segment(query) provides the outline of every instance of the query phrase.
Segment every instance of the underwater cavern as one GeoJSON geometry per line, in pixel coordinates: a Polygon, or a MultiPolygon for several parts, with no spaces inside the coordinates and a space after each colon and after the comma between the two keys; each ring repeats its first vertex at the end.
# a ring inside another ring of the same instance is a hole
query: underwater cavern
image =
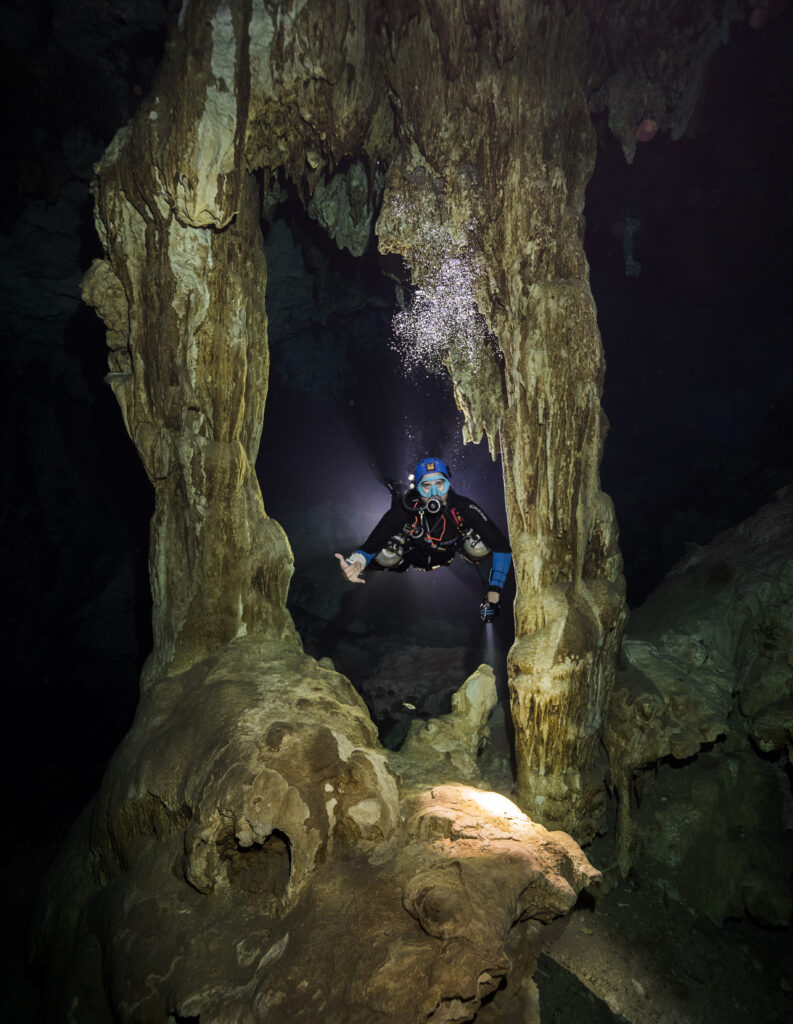
{"type": "Polygon", "coordinates": [[[790,206],[793,12],[785,0],[717,0],[699,5],[641,0],[181,0],[11,0],[2,43],[7,80],[2,255],[4,545],[8,708],[5,986],[9,1020],[45,1022],[456,1022],[688,1024],[788,1020],[793,997],[793,303],[783,267],[790,206]],[[350,586],[333,554],[355,552],[425,457],[445,459],[454,489],[482,506],[509,538],[513,563],[492,625],[479,617],[489,566],[456,560],[438,572],[365,572],[366,586],[350,586]]]}

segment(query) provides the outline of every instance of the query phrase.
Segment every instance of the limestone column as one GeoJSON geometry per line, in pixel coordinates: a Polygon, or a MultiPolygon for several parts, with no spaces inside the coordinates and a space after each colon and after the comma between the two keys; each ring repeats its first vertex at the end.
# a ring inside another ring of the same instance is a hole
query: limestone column
{"type": "Polygon", "coordinates": [[[293,564],[287,539],[278,524],[267,517],[254,468],[261,433],[268,374],[267,322],[265,310],[266,267],[260,230],[258,184],[245,170],[243,151],[249,96],[248,24],[244,4],[186,3],[169,38],[169,52],[154,90],[131,125],[120,130],[100,163],[95,188],[97,226],[107,258],[94,264],[84,280],[84,299],[97,307],[108,327],[110,382],[156,494],[151,527],[150,572],[153,601],[154,650],[144,672],[143,683],[182,670],[241,635],[256,633],[298,641],[284,602],[293,564]]]}
{"type": "Polygon", "coordinates": [[[392,38],[388,74],[400,117],[402,152],[390,168],[378,231],[382,248],[403,252],[422,286],[443,260],[462,260],[473,277],[476,306],[500,348],[500,361],[486,345],[477,359],[451,348],[448,363],[470,440],[488,435],[491,450],[502,453],[507,509],[517,585],[515,612],[516,640],[508,658],[520,800],[525,809],[549,827],[562,827],[580,839],[590,839],[602,822],[605,765],[600,754],[601,719],[609,696],[624,615],[624,591],[612,504],[600,490],[598,472],[605,422],[600,406],[604,361],[582,243],[584,190],[594,164],[594,137],[578,72],[584,43],[584,24],[561,3],[529,5],[503,0],[488,6],[487,17],[467,8],[463,18],[448,3],[428,3],[429,15],[402,26],[398,39],[392,38]]]}

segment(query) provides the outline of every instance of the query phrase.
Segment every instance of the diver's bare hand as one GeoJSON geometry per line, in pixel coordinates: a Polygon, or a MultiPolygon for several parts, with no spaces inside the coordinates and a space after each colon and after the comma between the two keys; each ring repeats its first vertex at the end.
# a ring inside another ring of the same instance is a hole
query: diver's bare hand
{"type": "Polygon", "coordinates": [[[360,577],[364,566],[360,561],[356,560],[350,562],[342,555],[336,552],[335,557],[339,560],[341,572],[348,581],[352,583],[365,583],[366,581],[360,577]]]}

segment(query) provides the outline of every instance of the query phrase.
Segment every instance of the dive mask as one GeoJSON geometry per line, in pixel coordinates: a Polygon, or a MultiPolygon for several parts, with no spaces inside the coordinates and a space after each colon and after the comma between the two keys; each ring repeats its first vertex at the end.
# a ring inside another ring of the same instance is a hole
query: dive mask
{"type": "Polygon", "coordinates": [[[450,486],[449,479],[440,473],[432,473],[424,476],[418,481],[417,490],[420,497],[424,499],[434,497],[439,498],[444,496],[448,493],[450,486]]]}

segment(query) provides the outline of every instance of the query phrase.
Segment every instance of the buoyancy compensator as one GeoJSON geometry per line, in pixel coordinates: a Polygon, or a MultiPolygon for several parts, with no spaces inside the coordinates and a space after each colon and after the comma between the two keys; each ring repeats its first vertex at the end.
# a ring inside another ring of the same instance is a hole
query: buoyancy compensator
{"type": "MultiPolygon", "coordinates": [[[[436,516],[443,510],[443,502],[438,498],[420,499],[413,482],[404,492],[397,481],[386,478],[385,483],[392,496],[392,508],[400,505],[411,516],[402,528],[401,532],[391,536],[384,547],[375,555],[373,560],[379,568],[400,570],[407,567],[407,560],[416,568],[433,569],[449,562],[453,557],[453,550],[449,547],[446,558],[441,556],[442,547],[430,542],[429,547],[436,549],[433,554],[426,553],[426,565],[418,564],[415,555],[419,549],[415,547],[415,543],[425,537],[431,542],[425,521],[425,516],[436,516]],[[410,545],[413,556],[406,560],[405,554],[410,545]]],[[[474,561],[473,554],[469,560],[474,561]]]]}

